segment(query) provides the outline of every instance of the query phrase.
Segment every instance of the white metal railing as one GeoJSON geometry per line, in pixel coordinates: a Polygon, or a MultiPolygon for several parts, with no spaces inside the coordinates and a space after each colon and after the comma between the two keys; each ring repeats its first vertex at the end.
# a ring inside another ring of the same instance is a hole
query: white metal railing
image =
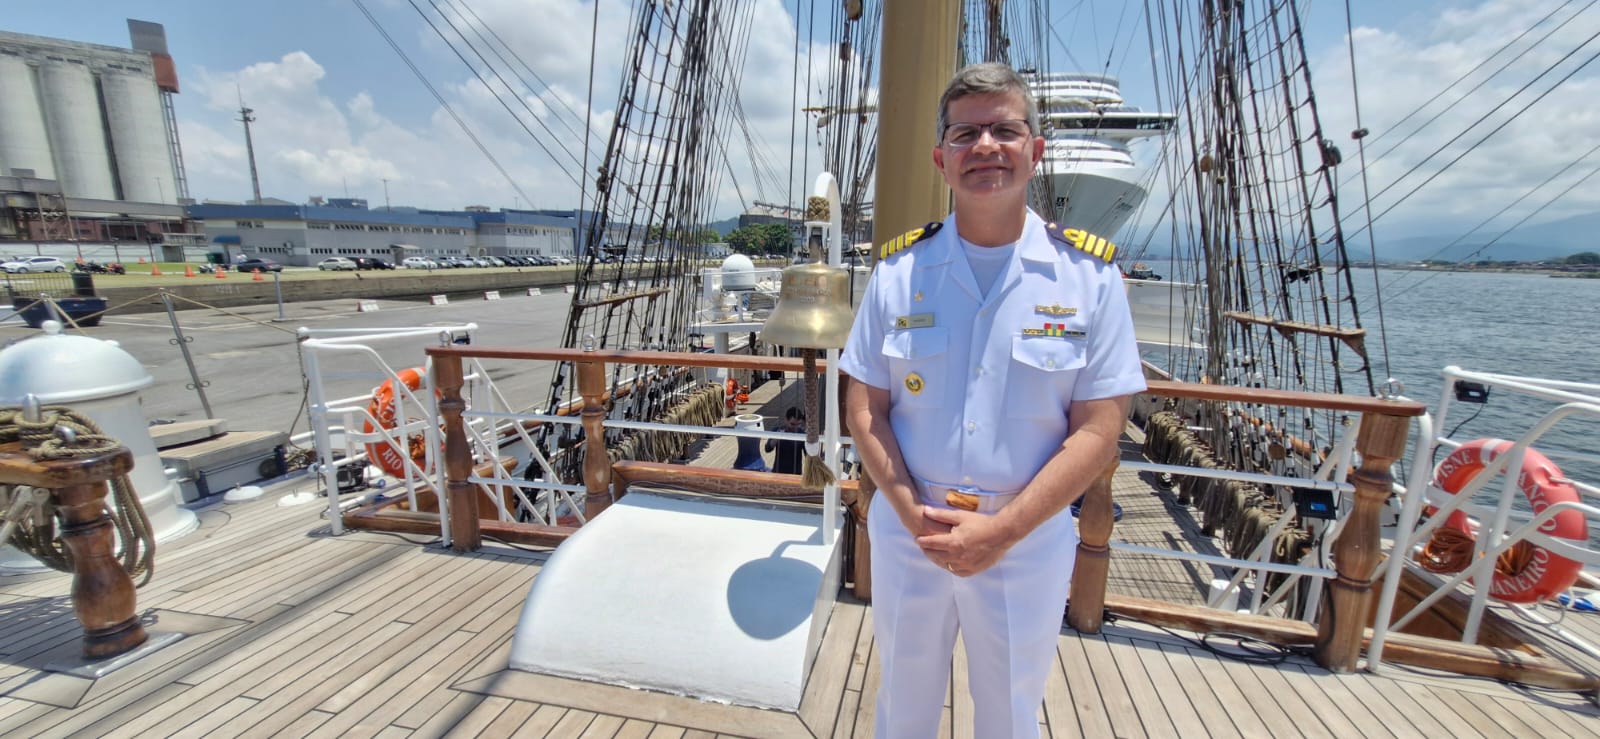
{"type": "MultiPolygon", "coordinates": [[[[374,330],[301,330],[315,444],[319,474],[328,493],[328,514],[334,533],[343,533],[336,470],[364,458],[367,443],[388,444],[401,454],[408,472],[400,481],[413,503],[417,486],[425,482],[438,491],[443,489],[442,465],[438,464],[441,425],[431,375],[425,372],[421,386],[412,392],[372,346],[387,343],[440,338],[446,341],[477,328],[474,323],[457,326],[374,330]],[[395,386],[396,426],[385,430],[367,411],[372,392],[329,400],[324,382],[337,379],[362,379],[378,384],[387,379],[395,386]],[[375,369],[356,373],[327,373],[321,369],[322,356],[339,353],[364,356],[375,369]],[[420,434],[424,437],[425,459],[417,464],[407,452],[410,438],[420,434]],[[343,459],[334,459],[333,431],[340,431],[343,459]],[[374,431],[363,430],[370,421],[374,431]]],[[[556,524],[563,509],[582,521],[584,486],[563,483],[527,427],[535,423],[581,425],[578,417],[516,411],[477,359],[470,362],[463,394],[469,404],[462,416],[475,462],[490,461],[488,476],[472,475],[468,480],[495,501],[497,518],[510,522],[517,515],[496,492],[510,489],[520,507],[547,524],[556,524]],[[502,465],[509,444],[520,447],[528,459],[543,471],[542,479],[520,479],[502,465]]],[[[1253,575],[1258,585],[1252,589],[1250,612],[1261,613],[1281,602],[1302,577],[1334,578],[1336,570],[1311,563],[1328,561],[1328,550],[1343,519],[1317,531],[1320,545],[1297,563],[1270,562],[1271,544],[1294,518],[1285,514],[1250,555],[1243,559],[1111,542],[1111,547],[1122,552],[1176,559],[1235,569],[1225,588],[1214,593],[1207,605],[1215,607],[1253,575]],[[1263,583],[1268,572],[1289,575],[1275,591],[1267,593],[1263,583]]],[[[1354,487],[1338,477],[1351,466],[1359,423],[1352,423],[1312,479],[1135,461],[1122,463],[1126,470],[1236,480],[1265,487],[1280,486],[1334,491],[1340,498],[1339,512],[1349,511],[1354,487]]],[[[606,419],[608,428],[804,441],[804,434],[767,430],[693,426],[606,419]]],[[[837,470],[842,449],[853,444],[835,429],[824,445],[830,467],[837,470]]],[[[439,495],[441,537],[450,544],[447,496],[439,495]]],[[[1315,614],[1321,588],[1313,588],[1304,613],[1315,614]]]]}
{"type": "MultiPolygon", "coordinates": [[[[1206,607],[1217,608],[1242,587],[1247,576],[1255,577],[1255,587],[1251,588],[1250,613],[1261,614],[1281,602],[1294,588],[1302,577],[1332,579],[1338,574],[1331,567],[1307,565],[1310,561],[1329,562],[1328,552],[1344,519],[1340,517],[1331,527],[1316,522],[1318,546],[1294,564],[1269,561],[1276,538],[1297,518],[1288,514],[1281,516],[1250,554],[1242,559],[1142,546],[1113,540],[1108,544],[1115,551],[1194,562],[1236,570],[1223,587],[1213,589],[1206,607]],[[1290,575],[1271,594],[1265,592],[1265,576],[1268,572],[1290,575]]],[[[1341,471],[1350,469],[1360,423],[1349,424],[1330,454],[1310,479],[1305,478],[1134,461],[1120,463],[1121,469],[1246,482],[1266,488],[1277,486],[1334,491],[1340,496],[1338,511],[1350,511],[1355,486],[1345,481],[1335,479],[1341,471]]],[[[1315,614],[1321,598],[1321,588],[1311,588],[1303,613],[1315,614]]]]}
{"type": "MultiPolygon", "coordinates": [[[[1590,522],[1600,521],[1600,507],[1583,501],[1554,503],[1536,514],[1514,510],[1513,502],[1523,497],[1518,474],[1507,474],[1507,470],[1522,470],[1526,451],[1565,420],[1600,420],[1600,385],[1467,371],[1453,366],[1443,369],[1444,384],[1438,417],[1423,416],[1406,486],[1396,488],[1403,497],[1393,545],[1389,553],[1377,613],[1392,614],[1402,572],[1413,555],[1454,512],[1461,511],[1473,516],[1477,526],[1472,564],[1440,583],[1437,589],[1397,619],[1379,618],[1368,651],[1368,669],[1378,672],[1388,632],[1399,629],[1469,580],[1475,584],[1461,641],[1476,643],[1499,555],[1524,540],[1553,554],[1589,566],[1600,565],[1600,551],[1589,545],[1540,533],[1540,527],[1561,513],[1575,509],[1590,522]],[[1436,485],[1433,458],[1440,447],[1454,451],[1465,443],[1434,433],[1448,418],[1457,380],[1477,383],[1560,404],[1546,413],[1454,494],[1436,485]],[[1494,505],[1474,503],[1474,496],[1488,488],[1495,479],[1503,479],[1494,505]],[[1425,506],[1433,509],[1427,521],[1417,524],[1425,506]]],[[[1595,455],[1541,446],[1540,452],[1550,458],[1593,460],[1595,455]]],[[[1565,479],[1583,497],[1600,500],[1600,487],[1577,480],[1565,479]]],[[[1600,649],[1576,639],[1575,645],[1600,657],[1600,649]]]]}
{"type": "MultiPolygon", "coordinates": [[[[366,459],[367,443],[386,444],[398,454],[407,473],[400,480],[413,504],[418,482],[438,483],[429,476],[436,469],[441,440],[431,375],[425,365],[419,388],[413,392],[400,377],[399,370],[390,365],[374,347],[430,339],[448,341],[477,329],[474,323],[453,326],[382,329],[299,329],[304,370],[308,383],[308,408],[317,458],[313,474],[320,475],[328,498],[328,517],[334,535],[344,533],[339,501],[338,469],[366,459]],[[387,430],[368,410],[374,391],[329,399],[327,383],[331,380],[353,380],[374,381],[374,388],[387,380],[393,389],[395,427],[387,430]],[[322,368],[324,358],[343,354],[366,360],[371,369],[359,372],[325,372],[322,368]],[[423,436],[425,455],[420,465],[410,455],[410,438],[420,432],[423,436]],[[335,459],[331,429],[341,428],[342,458],[335,459]]],[[[440,518],[446,521],[443,532],[448,539],[448,513],[444,495],[440,497],[440,518]]]]}

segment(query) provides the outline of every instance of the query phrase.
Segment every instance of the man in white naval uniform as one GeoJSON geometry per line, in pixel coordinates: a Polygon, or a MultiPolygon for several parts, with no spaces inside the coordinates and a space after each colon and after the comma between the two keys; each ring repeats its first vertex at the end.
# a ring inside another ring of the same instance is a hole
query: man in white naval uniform
{"type": "Polygon", "coordinates": [[[1055,653],[1078,540],[1068,508],[1114,457],[1131,395],[1145,389],[1124,289],[1108,242],[1087,233],[1048,225],[1026,207],[1026,182],[1044,153],[1037,115],[1023,79],[1003,64],[978,64],[959,71],[942,97],[934,162],[952,189],[954,214],[884,245],[841,359],[841,368],[852,377],[846,403],[852,437],[879,490],[869,509],[875,637],[883,662],[875,736],[931,738],[937,731],[958,628],[967,648],[976,737],[1038,737],[1037,713],[1055,653]]]}

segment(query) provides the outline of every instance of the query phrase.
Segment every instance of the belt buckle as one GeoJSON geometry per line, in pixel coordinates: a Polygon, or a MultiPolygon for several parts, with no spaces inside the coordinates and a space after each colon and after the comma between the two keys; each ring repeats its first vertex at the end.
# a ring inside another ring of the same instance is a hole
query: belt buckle
{"type": "Polygon", "coordinates": [[[980,503],[980,496],[974,492],[976,488],[960,487],[946,487],[945,503],[952,508],[973,512],[978,512],[980,503]]]}

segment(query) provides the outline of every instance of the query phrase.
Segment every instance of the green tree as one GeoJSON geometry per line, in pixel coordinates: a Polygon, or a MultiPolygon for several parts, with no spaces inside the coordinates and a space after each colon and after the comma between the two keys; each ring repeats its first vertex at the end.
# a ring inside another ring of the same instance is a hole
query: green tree
{"type": "Polygon", "coordinates": [[[1566,264],[1573,265],[1589,265],[1600,264],[1600,253],[1592,252],[1582,252],[1569,256],[1564,260],[1566,264]]]}
{"type": "Polygon", "coordinates": [[[793,238],[789,227],[782,224],[769,223],[767,224],[754,224],[736,229],[729,234],[726,240],[734,251],[747,255],[770,254],[788,255],[793,250],[793,238]]]}

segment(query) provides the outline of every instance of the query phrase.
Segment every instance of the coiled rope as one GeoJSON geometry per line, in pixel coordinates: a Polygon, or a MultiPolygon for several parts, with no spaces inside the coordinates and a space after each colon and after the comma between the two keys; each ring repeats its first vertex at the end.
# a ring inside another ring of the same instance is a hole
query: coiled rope
{"type": "MultiPolygon", "coordinates": [[[[110,452],[120,447],[120,442],[108,436],[89,418],[65,406],[48,405],[41,407],[37,421],[29,421],[21,407],[0,405],[0,443],[20,441],[23,449],[39,462],[84,457],[110,452]],[[58,428],[69,429],[74,435],[70,442],[57,432],[58,428]]],[[[0,514],[0,524],[11,530],[10,543],[52,569],[72,572],[71,551],[63,546],[55,525],[55,507],[47,498],[30,513],[18,498],[33,496],[33,488],[26,486],[0,486],[0,497],[17,504],[7,506],[0,514]],[[14,520],[3,520],[6,515],[16,516],[14,520]]],[[[120,475],[111,481],[113,505],[108,507],[120,547],[117,557],[125,570],[141,587],[153,576],[155,544],[149,520],[128,476],[120,475]]]]}

